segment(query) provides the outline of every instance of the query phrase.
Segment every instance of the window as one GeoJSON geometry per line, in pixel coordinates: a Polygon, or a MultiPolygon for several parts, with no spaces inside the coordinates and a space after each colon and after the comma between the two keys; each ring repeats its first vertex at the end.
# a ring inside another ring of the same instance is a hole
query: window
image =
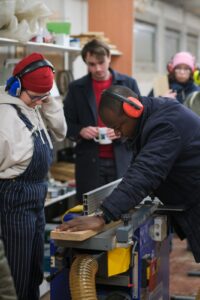
{"type": "Polygon", "coordinates": [[[135,58],[134,60],[136,64],[136,66],[145,66],[145,68],[152,67],[155,65],[156,59],[156,42],[155,44],[156,38],[156,26],[148,24],[149,23],[140,22],[136,22],[134,28],[134,42],[135,50],[134,48],[135,54],[135,58]]]}
{"type": "Polygon", "coordinates": [[[165,38],[165,63],[167,64],[175,54],[176,53],[180,51],[180,32],[168,29],[166,29],[165,38]]]}
{"type": "Polygon", "coordinates": [[[194,55],[196,57],[198,57],[198,37],[194,35],[188,34],[187,37],[187,51],[188,51],[194,55]]]}

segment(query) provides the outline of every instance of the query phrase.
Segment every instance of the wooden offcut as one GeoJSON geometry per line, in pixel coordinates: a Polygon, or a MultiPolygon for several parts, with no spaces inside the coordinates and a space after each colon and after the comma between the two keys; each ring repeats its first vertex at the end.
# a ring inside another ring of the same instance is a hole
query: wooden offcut
{"type": "Polygon", "coordinates": [[[120,219],[119,221],[113,222],[110,223],[104,226],[103,230],[96,231],[94,230],[88,230],[72,232],[68,231],[61,231],[55,230],[51,231],[51,239],[57,240],[74,241],[83,241],[99,233],[107,230],[118,225],[123,222],[120,219]]]}
{"type": "Polygon", "coordinates": [[[75,177],[75,165],[72,163],[62,162],[59,162],[55,163],[51,166],[50,171],[51,176],[56,180],[58,180],[64,182],[69,180],[73,180],[75,177]]]}
{"type": "Polygon", "coordinates": [[[83,241],[97,234],[98,233],[97,231],[89,230],[79,231],[75,232],[65,231],[59,231],[53,230],[51,233],[51,239],[59,240],[72,241],[83,241]]]}
{"type": "Polygon", "coordinates": [[[167,75],[160,75],[156,76],[156,77],[153,82],[153,87],[154,95],[155,97],[162,96],[163,96],[169,92],[169,86],[168,79],[167,75]]]}

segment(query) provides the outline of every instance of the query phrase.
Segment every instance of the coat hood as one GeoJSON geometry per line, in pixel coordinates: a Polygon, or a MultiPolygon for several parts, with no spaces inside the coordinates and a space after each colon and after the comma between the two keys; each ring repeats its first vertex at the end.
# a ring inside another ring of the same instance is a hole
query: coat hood
{"type": "MultiPolygon", "coordinates": [[[[26,107],[26,109],[30,109],[29,108],[19,97],[14,97],[8,94],[9,93],[5,91],[5,86],[0,86],[0,104],[14,104],[20,107],[26,107]]],[[[33,109],[31,108],[30,108],[31,110],[33,109]]]]}

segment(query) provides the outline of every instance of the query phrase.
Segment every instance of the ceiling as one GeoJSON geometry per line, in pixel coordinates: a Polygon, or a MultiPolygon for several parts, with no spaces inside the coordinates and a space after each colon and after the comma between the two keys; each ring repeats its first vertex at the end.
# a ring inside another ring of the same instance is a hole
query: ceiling
{"type": "Polygon", "coordinates": [[[160,0],[169,4],[175,5],[182,8],[187,11],[198,16],[199,18],[200,16],[200,0],[160,0]]]}

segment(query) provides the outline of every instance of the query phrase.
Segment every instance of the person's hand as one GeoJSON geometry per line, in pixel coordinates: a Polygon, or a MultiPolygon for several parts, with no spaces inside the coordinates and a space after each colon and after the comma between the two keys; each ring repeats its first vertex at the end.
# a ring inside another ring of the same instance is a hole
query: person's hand
{"type": "Polygon", "coordinates": [[[80,134],[81,137],[88,140],[93,139],[98,136],[98,127],[88,126],[89,127],[85,127],[81,129],[80,134]]]}
{"type": "Polygon", "coordinates": [[[114,129],[108,128],[107,129],[107,135],[110,140],[114,140],[120,138],[121,136],[120,132],[119,134],[117,134],[115,133],[114,129]]]}
{"type": "Polygon", "coordinates": [[[176,99],[177,93],[170,89],[168,92],[161,96],[163,97],[172,98],[172,99],[176,99]]]}
{"type": "Polygon", "coordinates": [[[67,222],[60,225],[55,229],[58,231],[68,231],[73,232],[87,230],[91,230],[98,231],[102,230],[105,224],[105,222],[103,218],[99,216],[80,216],[82,217],[77,217],[67,222]]]}

